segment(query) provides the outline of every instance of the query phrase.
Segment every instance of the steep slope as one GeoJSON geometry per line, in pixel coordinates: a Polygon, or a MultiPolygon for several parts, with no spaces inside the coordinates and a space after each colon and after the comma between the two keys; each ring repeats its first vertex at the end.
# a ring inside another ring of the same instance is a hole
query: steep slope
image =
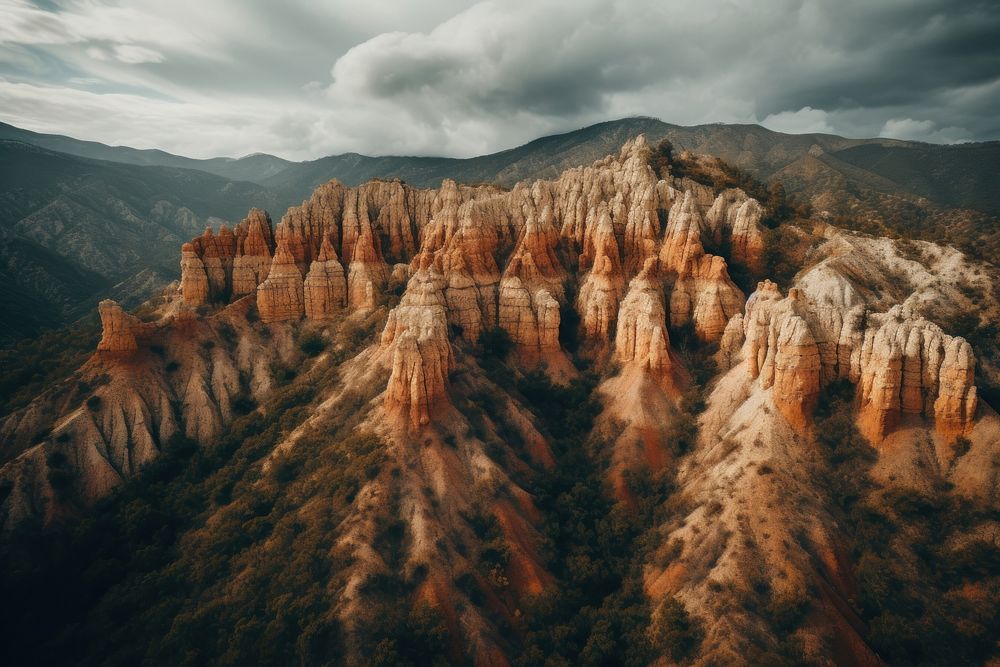
{"type": "MultiPolygon", "coordinates": [[[[699,664],[800,661],[822,664],[879,664],[880,653],[902,663],[940,643],[964,658],[990,656],[998,614],[997,573],[985,566],[929,575],[996,533],[999,418],[979,396],[978,382],[996,380],[994,349],[971,344],[948,330],[969,309],[993,317],[1000,307],[988,270],[952,249],[866,237],[813,221],[769,231],[760,222],[771,213],[739,189],[714,190],[688,161],[653,172],[651,148],[640,138],[587,166],[507,190],[445,181],[438,190],[419,190],[398,181],[372,181],[354,189],[330,181],[273,227],[267,213],[254,209],[240,224],[200,234],[181,248],[181,279],[139,318],[106,301],[99,307],[104,332],[94,355],[75,375],[0,422],[3,531],[8,539],[35,524],[52,531],[122,486],[123,544],[142,544],[127,576],[70,560],[69,581],[117,581],[110,593],[97,585],[69,610],[47,620],[43,607],[9,615],[7,648],[14,659],[53,623],[61,632],[46,656],[55,660],[78,643],[90,660],[162,661],[183,652],[191,660],[341,662],[399,661],[496,664],[689,662],[699,664]],[[791,246],[801,269],[783,288],[766,278],[775,255],[791,246]],[[898,606],[881,588],[877,565],[899,552],[888,586],[907,594],[898,606]],[[892,627],[934,621],[935,629],[894,646],[892,627]],[[745,295],[729,272],[761,280],[745,295]],[[151,500],[168,505],[163,520],[147,509],[151,500]]],[[[14,550],[6,571],[43,574],[27,552],[14,550]]],[[[17,596],[28,576],[6,579],[4,591],[17,596]]]]}

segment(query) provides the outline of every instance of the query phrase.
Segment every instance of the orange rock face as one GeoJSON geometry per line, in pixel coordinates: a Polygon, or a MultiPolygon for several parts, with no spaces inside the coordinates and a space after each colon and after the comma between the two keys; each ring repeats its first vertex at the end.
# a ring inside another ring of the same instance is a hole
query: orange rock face
{"type": "Polygon", "coordinates": [[[630,282],[627,294],[619,311],[615,344],[615,357],[623,365],[635,365],[649,373],[666,389],[675,390],[673,378],[674,362],[671,356],[667,329],[662,286],[655,273],[656,259],[650,258],[641,272],[630,282]]]}
{"type": "Polygon", "coordinates": [[[730,318],[743,309],[743,294],[730,278],[725,260],[721,256],[710,255],[705,252],[703,242],[704,222],[699,211],[695,195],[689,190],[671,206],[666,231],[659,255],[660,270],[674,279],[670,300],[670,324],[676,328],[691,323],[700,340],[714,342],[720,339],[730,318]]]}
{"type": "Polygon", "coordinates": [[[763,228],[760,223],[764,212],[760,203],[746,195],[742,190],[730,189],[719,194],[704,217],[706,233],[716,248],[729,247],[730,258],[733,263],[741,264],[758,273],[762,270],[762,261],[764,246],[763,228]]]}
{"type": "Polygon", "coordinates": [[[696,262],[688,265],[688,270],[676,277],[670,297],[670,322],[673,327],[680,327],[690,322],[699,338],[704,341],[711,342],[720,340],[729,319],[743,309],[744,301],[743,294],[729,277],[725,261],[721,256],[705,255],[696,262]]]}
{"type": "Polygon", "coordinates": [[[209,281],[204,264],[197,254],[194,245],[190,243],[184,243],[181,250],[181,291],[184,302],[192,306],[198,306],[209,302],[210,298],[209,281]]]}
{"type": "Polygon", "coordinates": [[[582,281],[577,302],[584,334],[591,342],[602,348],[608,344],[617,316],[619,304],[623,296],[625,279],[615,232],[608,209],[602,206],[599,211],[596,226],[592,234],[588,236],[584,251],[579,260],[581,269],[586,266],[591,267],[582,281]]]}
{"type": "Polygon", "coordinates": [[[294,258],[284,241],[280,241],[267,278],[257,289],[257,302],[261,320],[267,323],[301,319],[304,314],[304,282],[294,258]]]}
{"type": "Polygon", "coordinates": [[[347,303],[347,286],[344,270],[338,259],[333,245],[328,237],[324,237],[318,257],[312,263],[309,272],[304,281],[304,310],[307,318],[313,320],[330,319],[343,311],[347,303]]]}
{"type": "Polygon", "coordinates": [[[532,216],[528,218],[522,235],[504,273],[504,277],[518,277],[526,288],[533,291],[541,289],[560,298],[563,298],[563,282],[567,275],[558,257],[556,250],[559,239],[558,231],[553,227],[550,209],[545,209],[538,217],[532,216]]]}
{"type": "Polygon", "coordinates": [[[430,258],[425,256],[422,266],[410,280],[399,305],[391,311],[381,337],[381,352],[391,358],[391,373],[385,397],[385,408],[388,414],[399,419],[402,424],[415,429],[427,425],[434,416],[450,405],[447,395],[447,377],[452,361],[444,294],[445,279],[434,267],[430,258]]]}
{"type": "Polygon", "coordinates": [[[98,352],[126,355],[136,351],[138,347],[134,330],[139,324],[138,320],[124,311],[119,304],[112,300],[105,300],[99,303],[99,311],[102,327],[102,337],[97,346],[98,352]]]}
{"type": "Polygon", "coordinates": [[[974,381],[975,363],[971,347],[964,339],[947,335],[931,322],[908,314],[901,307],[895,307],[882,318],[881,325],[866,330],[860,354],[858,390],[860,404],[859,429],[871,440],[877,443],[908,418],[918,417],[933,420],[937,430],[947,438],[962,434],[971,423],[977,406],[977,396],[974,381]]]}
{"type": "Polygon", "coordinates": [[[497,244],[496,234],[489,234],[489,226],[480,224],[471,217],[471,212],[467,208],[456,232],[450,239],[446,248],[440,251],[442,271],[447,279],[445,294],[447,302],[449,323],[456,325],[466,340],[476,341],[483,330],[497,326],[498,315],[497,307],[500,273],[493,254],[497,244]]]}
{"type": "Polygon", "coordinates": [[[271,265],[274,242],[270,219],[266,212],[253,208],[245,220],[238,225],[236,233],[237,249],[233,262],[233,271],[231,281],[233,298],[254,293],[258,287],[266,278],[271,265]]]}
{"type": "Polygon", "coordinates": [[[348,305],[352,311],[374,308],[377,297],[384,289],[389,274],[388,267],[382,256],[379,244],[370,224],[365,224],[353,247],[353,257],[348,268],[348,305]]]}
{"type": "Polygon", "coordinates": [[[748,304],[743,319],[745,339],[743,355],[747,361],[747,370],[751,378],[757,379],[762,389],[771,389],[775,405],[791,426],[801,431],[809,427],[820,389],[820,361],[819,350],[808,324],[800,312],[803,307],[800,293],[793,287],[788,297],[783,299],[777,286],[768,280],[760,283],[748,304]]]}

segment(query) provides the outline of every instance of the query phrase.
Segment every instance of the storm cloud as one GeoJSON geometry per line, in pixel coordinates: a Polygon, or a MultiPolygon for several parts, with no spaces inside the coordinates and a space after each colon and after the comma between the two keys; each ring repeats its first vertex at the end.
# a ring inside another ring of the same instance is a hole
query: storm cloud
{"type": "Polygon", "coordinates": [[[0,0],[0,119],[26,128],[112,143],[159,148],[198,157],[266,151],[298,160],[347,151],[465,156],[508,148],[541,135],[623,116],[648,114],[679,125],[713,122],[759,123],[782,132],[817,132],[949,142],[1000,138],[1000,11],[994,1],[904,0],[721,0],[700,3],[654,0],[549,2],[512,0],[472,3],[438,0],[417,2],[353,1],[186,0],[125,2],[0,0]]]}

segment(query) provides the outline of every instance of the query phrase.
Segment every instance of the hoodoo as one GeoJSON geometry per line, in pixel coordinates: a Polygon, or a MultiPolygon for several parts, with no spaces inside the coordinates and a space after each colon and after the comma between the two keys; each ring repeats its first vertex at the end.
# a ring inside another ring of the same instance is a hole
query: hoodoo
{"type": "Polygon", "coordinates": [[[303,285],[304,291],[304,307],[306,318],[313,320],[329,319],[340,313],[347,305],[347,287],[344,270],[329,236],[324,236],[318,256],[312,263],[303,285]]]}
{"type": "Polygon", "coordinates": [[[262,321],[267,323],[301,319],[304,314],[304,282],[294,257],[289,248],[288,241],[282,239],[278,244],[267,279],[257,287],[257,301],[262,321]]]}

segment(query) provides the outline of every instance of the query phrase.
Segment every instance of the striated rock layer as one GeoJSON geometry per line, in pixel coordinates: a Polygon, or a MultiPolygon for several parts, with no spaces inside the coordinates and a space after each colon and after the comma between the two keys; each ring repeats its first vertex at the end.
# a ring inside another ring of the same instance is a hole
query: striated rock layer
{"type": "Polygon", "coordinates": [[[105,300],[100,302],[98,309],[100,314],[102,329],[102,336],[97,347],[98,352],[126,355],[136,351],[138,347],[135,332],[140,322],[134,317],[124,312],[120,305],[116,302],[111,300],[105,300]]]}
{"type": "Polygon", "coordinates": [[[385,397],[386,413],[399,416],[415,429],[425,425],[448,404],[447,391],[447,376],[452,364],[451,346],[449,342],[444,289],[446,282],[430,256],[425,255],[420,258],[420,267],[410,280],[399,305],[391,311],[381,337],[380,346],[384,353],[391,356],[391,371],[385,397]]]}
{"type": "Polygon", "coordinates": [[[287,241],[281,240],[276,251],[266,280],[257,287],[257,302],[261,320],[268,323],[300,319],[304,314],[304,281],[287,241]]]}
{"type": "Polygon", "coordinates": [[[347,306],[347,286],[344,269],[339,260],[330,238],[325,236],[322,242],[319,254],[313,262],[303,283],[305,316],[311,320],[323,320],[332,318],[341,312],[347,306]]]}

